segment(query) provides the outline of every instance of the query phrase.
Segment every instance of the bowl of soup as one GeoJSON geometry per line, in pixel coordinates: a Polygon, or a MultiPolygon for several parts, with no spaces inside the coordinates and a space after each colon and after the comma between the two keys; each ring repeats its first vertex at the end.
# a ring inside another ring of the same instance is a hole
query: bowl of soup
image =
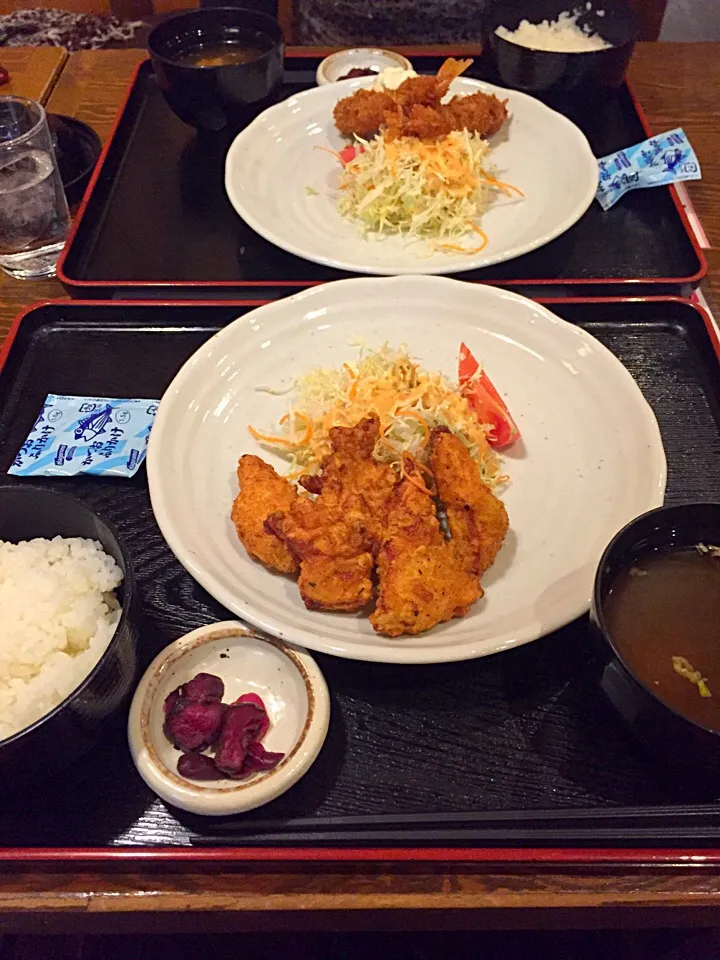
{"type": "Polygon", "coordinates": [[[636,519],[616,535],[602,557],[596,577],[591,608],[591,630],[601,663],[600,685],[611,704],[646,749],[669,762],[720,770],[720,503],[699,503],[658,508],[636,519]]]}
{"type": "Polygon", "coordinates": [[[148,37],[148,48],[158,83],[169,105],[182,121],[199,129],[217,131],[240,126],[268,104],[282,80],[284,46],[282,32],[278,22],[260,12],[234,7],[213,7],[194,10],[169,17],[154,28],[148,37]]]}

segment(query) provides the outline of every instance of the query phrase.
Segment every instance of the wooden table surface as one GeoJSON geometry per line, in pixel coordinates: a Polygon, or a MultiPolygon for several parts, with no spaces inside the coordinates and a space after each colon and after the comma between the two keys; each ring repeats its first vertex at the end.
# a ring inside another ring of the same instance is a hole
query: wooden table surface
{"type": "MultiPolygon", "coordinates": [[[[87,863],[69,867],[50,863],[0,864],[0,929],[35,933],[132,930],[245,929],[406,929],[629,927],[664,925],[720,925],[720,871],[712,858],[672,856],[658,861],[649,855],[631,866],[547,864],[543,866],[422,862],[412,864],[374,863],[230,864],[226,862],[153,865],[87,863]]],[[[699,156],[705,179],[688,187],[712,246],[720,246],[720,45],[639,44],[630,75],[654,129],[659,132],[682,124],[699,156]]],[[[88,121],[103,138],[107,136],[132,70],[143,54],[142,50],[81,52],[70,56],[49,100],[49,109],[88,121]]],[[[35,300],[64,295],[58,282],[18,282],[5,277],[0,282],[0,333],[7,329],[15,313],[35,300]]],[[[720,299],[720,255],[711,249],[709,285],[720,299]]],[[[28,70],[28,89],[21,91],[39,96],[34,73],[28,70]]],[[[7,50],[22,63],[24,53],[7,50]]]]}

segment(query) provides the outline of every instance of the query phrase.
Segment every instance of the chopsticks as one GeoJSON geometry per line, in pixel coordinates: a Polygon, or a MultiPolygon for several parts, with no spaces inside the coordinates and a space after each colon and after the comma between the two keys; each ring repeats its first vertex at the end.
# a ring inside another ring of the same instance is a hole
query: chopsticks
{"type": "Polygon", "coordinates": [[[284,821],[229,821],[213,825],[213,829],[190,837],[194,846],[393,846],[550,844],[585,843],[627,843],[667,841],[669,829],[672,825],[672,841],[705,842],[720,840],[720,808],[708,805],[694,808],[678,806],[670,811],[662,808],[621,808],[602,811],[588,810],[538,811],[525,817],[514,811],[467,813],[352,816],[295,818],[284,821]],[[689,824],[680,826],[677,821],[680,817],[689,824]]]}

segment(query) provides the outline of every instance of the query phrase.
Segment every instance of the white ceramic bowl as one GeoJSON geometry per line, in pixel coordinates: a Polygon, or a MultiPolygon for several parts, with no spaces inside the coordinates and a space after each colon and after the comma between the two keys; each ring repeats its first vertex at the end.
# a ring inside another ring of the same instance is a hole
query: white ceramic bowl
{"type": "Polygon", "coordinates": [[[131,753],[138,771],[149,787],[168,803],[195,814],[215,816],[226,816],[245,812],[265,804],[282,794],[304,775],[317,757],[325,739],[329,722],[329,693],[323,676],[315,662],[305,651],[253,634],[238,622],[228,621],[202,627],[182,637],[164,649],[147,669],[135,693],[129,715],[128,736],[131,753]],[[224,702],[232,702],[243,693],[255,692],[263,699],[272,724],[262,743],[270,751],[285,752],[285,757],[275,769],[241,780],[192,781],[178,775],[176,767],[180,752],[172,746],[163,733],[164,701],[169,693],[201,671],[221,676],[225,684],[224,702]]]}
{"type": "Polygon", "coordinates": [[[392,51],[378,48],[354,48],[336,52],[325,58],[319,65],[316,72],[316,83],[321,86],[336,82],[354,68],[375,68],[380,72],[386,69],[398,67],[407,70],[412,70],[412,64],[406,57],[392,51]]]}

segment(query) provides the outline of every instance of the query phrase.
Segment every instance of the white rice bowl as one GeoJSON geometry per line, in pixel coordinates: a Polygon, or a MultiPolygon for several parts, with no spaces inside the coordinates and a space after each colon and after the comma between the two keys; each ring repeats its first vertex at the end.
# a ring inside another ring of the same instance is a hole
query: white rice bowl
{"type": "Polygon", "coordinates": [[[56,537],[52,540],[38,539],[15,544],[0,540],[0,741],[24,729],[51,711],[76,689],[91,672],[108,646],[120,619],[121,609],[113,591],[122,583],[122,572],[113,558],[104,552],[100,543],[89,539],[56,537]]]}

